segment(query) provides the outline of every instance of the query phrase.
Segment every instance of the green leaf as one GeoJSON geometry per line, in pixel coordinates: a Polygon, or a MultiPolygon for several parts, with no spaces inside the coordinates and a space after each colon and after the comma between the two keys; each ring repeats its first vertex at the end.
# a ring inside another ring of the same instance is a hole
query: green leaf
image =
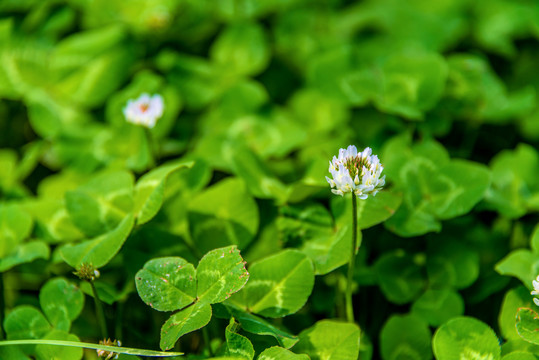
{"type": "Polygon", "coordinates": [[[134,209],[137,219],[137,224],[140,225],[145,223],[152,219],[157,213],[161,207],[164,199],[165,185],[168,176],[178,170],[184,168],[189,168],[193,166],[194,162],[184,162],[182,163],[177,163],[161,166],[152,170],[140,178],[137,182],[135,187],[134,202],[135,202],[134,209]]]}
{"type": "MultiPolygon", "coordinates": [[[[326,274],[347,263],[348,264],[352,239],[352,230],[350,226],[346,225],[341,227],[336,230],[331,229],[329,233],[325,232],[306,240],[300,250],[307,255],[313,261],[317,275],[321,275],[326,274]]],[[[362,233],[358,232],[359,241],[361,243],[362,233]]]]}
{"type": "Polygon", "coordinates": [[[6,347],[0,347],[0,356],[2,359],[19,360],[32,360],[30,357],[26,356],[19,346],[8,346],[6,347]]]}
{"type": "Polygon", "coordinates": [[[36,167],[43,153],[45,143],[41,141],[35,141],[25,145],[24,150],[24,155],[20,161],[15,172],[15,176],[17,180],[21,181],[27,178],[32,172],[36,167]]]}
{"type": "Polygon", "coordinates": [[[405,164],[400,170],[399,175],[401,186],[404,192],[403,204],[398,209],[396,213],[385,223],[388,228],[401,236],[417,236],[432,231],[440,231],[441,225],[433,212],[431,200],[435,192],[447,193],[451,187],[451,181],[449,178],[440,176],[438,167],[433,162],[423,157],[415,156],[407,159],[401,159],[405,164]]]}
{"type": "Polygon", "coordinates": [[[464,309],[464,301],[457,291],[456,292],[450,289],[428,289],[414,302],[411,308],[411,312],[425,321],[431,326],[437,327],[454,317],[463,315],[464,309]]]}
{"type": "Polygon", "coordinates": [[[375,262],[375,268],[378,278],[381,290],[389,301],[398,304],[404,304],[416,299],[426,286],[426,280],[422,274],[421,268],[410,255],[405,254],[401,252],[394,252],[383,255],[375,262]]]}
{"type": "Polygon", "coordinates": [[[436,53],[419,54],[415,52],[411,54],[399,54],[391,56],[381,68],[383,81],[380,92],[375,95],[375,105],[384,112],[402,115],[413,120],[423,120],[423,112],[430,110],[437,104],[444,90],[448,69],[444,58],[436,53]]]}
{"type": "Polygon", "coordinates": [[[210,321],[212,313],[211,305],[204,303],[198,302],[172,315],[161,328],[161,335],[160,346],[162,350],[167,350],[171,349],[179,338],[183,335],[201,328],[205,326],[210,321]]]}
{"type": "Polygon", "coordinates": [[[496,264],[495,269],[497,272],[503,275],[509,275],[517,277],[525,286],[530,287],[531,285],[531,281],[536,278],[537,274],[539,271],[539,254],[535,254],[526,249],[518,249],[513,251],[496,264]]]}
{"type": "Polygon", "coordinates": [[[409,134],[404,134],[396,137],[387,142],[383,152],[383,156],[386,174],[397,182],[397,187],[403,194],[403,202],[394,215],[385,222],[386,227],[401,236],[408,237],[421,235],[428,232],[441,230],[441,220],[447,219],[462,215],[468,212],[483,198],[490,184],[490,173],[487,168],[480,164],[461,160],[450,160],[447,151],[441,144],[429,139],[413,144],[409,134]]]}
{"type": "Polygon", "coordinates": [[[213,250],[206,254],[200,261],[196,270],[197,282],[197,298],[200,303],[212,304],[221,302],[227,299],[234,293],[240,290],[247,282],[249,278],[249,274],[245,268],[245,263],[236,246],[231,246],[213,250]]]}
{"type": "MultiPolygon", "coordinates": [[[[41,288],[39,296],[40,305],[44,313],[52,326],[61,331],[68,332],[71,326],[71,322],[75,320],[80,314],[84,306],[84,295],[78,287],[62,278],[56,278],[50,280],[41,288]]],[[[55,340],[72,340],[74,339],[68,339],[59,338],[55,340]]],[[[79,341],[76,338],[74,341],[79,341]]]]}
{"type": "Polygon", "coordinates": [[[104,172],[95,176],[89,181],[75,190],[67,192],[65,196],[66,207],[74,223],[88,236],[95,236],[100,235],[115,228],[133,209],[133,187],[134,179],[131,173],[124,171],[116,171],[112,172],[104,172]]]}
{"type": "Polygon", "coordinates": [[[310,360],[309,356],[304,354],[296,354],[284,348],[275,346],[265,349],[257,358],[257,360],[310,360]]]}
{"type": "Polygon", "coordinates": [[[427,323],[413,314],[408,315],[394,315],[390,317],[383,327],[380,333],[380,344],[382,359],[386,360],[393,359],[432,359],[431,346],[431,333],[427,323]]]}
{"type": "Polygon", "coordinates": [[[0,176],[0,189],[3,189],[4,191],[13,187],[16,181],[16,177],[18,157],[16,152],[12,149],[0,149],[0,166],[3,170],[0,176]]]}
{"type": "Polygon", "coordinates": [[[255,352],[252,344],[249,339],[237,333],[238,326],[232,317],[225,331],[226,343],[226,354],[232,356],[236,357],[240,359],[249,360],[253,360],[255,352]]]}
{"type": "Polygon", "coordinates": [[[433,241],[427,254],[427,272],[429,277],[429,281],[437,286],[444,287],[451,285],[459,289],[467,288],[476,281],[480,273],[480,259],[478,253],[467,244],[459,241],[433,241]]]}
{"type": "Polygon", "coordinates": [[[115,25],[79,32],[65,38],[56,45],[51,64],[55,71],[67,72],[78,69],[94,59],[98,55],[118,45],[126,35],[126,31],[120,26],[115,25]]]}
{"type": "Polygon", "coordinates": [[[249,311],[267,317],[282,317],[296,312],[303,307],[312,291],[314,283],[314,271],[312,261],[304,254],[296,250],[288,249],[258,261],[249,266],[250,280],[242,291],[230,301],[235,302],[249,311]]]}
{"type": "Polygon", "coordinates": [[[41,312],[37,309],[31,306],[25,305],[17,307],[6,316],[4,323],[4,328],[7,335],[7,339],[11,340],[22,339],[40,339],[51,330],[51,326],[41,312]]]}
{"type": "Polygon", "coordinates": [[[504,150],[498,153],[492,160],[490,164],[492,172],[492,189],[487,193],[486,200],[490,207],[507,217],[514,218],[518,218],[524,215],[528,210],[528,201],[531,197],[533,190],[539,190],[539,183],[535,175],[539,170],[539,154],[536,149],[529,145],[525,144],[519,144],[515,150],[504,150]]]}
{"type": "Polygon", "coordinates": [[[217,111],[222,117],[234,119],[240,117],[251,114],[268,102],[268,94],[266,88],[260,83],[254,80],[248,79],[242,79],[230,87],[226,91],[222,96],[217,106],[217,111]]]}
{"type": "Polygon", "coordinates": [[[244,183],[238,179],[230,178],[217,183],[196,196],[189,204],[188,213],[189,226],[192,238],[198,249],[204,252],[220,247],[230,245],[236,245],[241,249],[248,245],[253,239],[259,224],[258,207],[253,198],[247,193],[244,183]]]}
{"type": "Polygon", "coordinates": [[[128,123],[122,117],[122,122],[120,126],[109,127],[98,132],[94,137],[98,138],[100,148],[90,145],[88,152],[95,156],[103,153],[105,157],[100,160],[104,162],[113,162],[119,167],[123,167],[138,172],[146,171],[152,164],[152,145],[144,127],[138,126],[128,123]]]}
{"type": "Polygon", "coordinates": [[[50,250],[48,245],[42,241],[30,241],[32,242],[23,243],[17,247],[15,252],[1,258],[0,259],[0,272],[4,272],[18,265],[28,263],[33,261],[37,259],[48,259],[50,255],[50,250]]]}
{"type": "Polygon", "coordinates": [[[16,204],[12,204],[0,203],[0,259],[1,259],[13,253],[21,242],[29,236],[32,229],[33,223],[32,218],[23,210],[16,204]]]}
{"type": "Polygon", "coordinates": [[[293,244],[297,242],[326,234],[333,232],[334,222],[332,216],[325,207],[320,204],[315,203],[308,204],[303,203],[291,205],[283,206],[279,208],[279,216],[277,219],[276,224],[280,231],[284,242],[293,244]]]}
{"type": "Polygon", "coordinates": [[[89,114],[76,106],[64,102],[45,93],[38,93],[27,101],[29,121],[34,131],[44,138],[57,138],[62,132],[76,124],[86,123],[90,118],[89,114]]]}
{"type": "Polygon", "coordinates": [[[366,229],[383,222],[392,216],[399,207],[402,201],[402,194],[394,191],[381,191],[375,196],[371,196],[365,200],[359,201],[358,204],[358,225],[360,229],[366,229]]]}
{"type": "Polygon", "coordinates": [[[37,194],[42,201],[51,200],[58,200],[60,205],[66,210],[64,200],[66,191],[74,190],[85,183],[88,177],[75,171],[66,169],[65,171],[48,176],[41,181],[37,189],[37,194]]]}
{"type": "Polygon", "coordinates": [[[516,315],[516,329],[520,337],[526,341],[539,346],[539,333],[537,330],[539,326],[539,314],[533,310],[529,308],[520,308],[516,315]]]}
{"type": "Polygon", "coordinates": [[[221,305],[223,304],[214,304],[214,310],[225,310],[227,315],[226,318],[233,317],[240,323],[242,329],[253,334],[260,335],[265,335],[274,337],[279,343],[283,347],[287,349],[297,343],[298,339],[297,337],[282,330],[264,319],[243,310],[231,304],[221,305]]]}
{"type": "Polygon", "coordinates": [[[61,248],[60,254],[65,261],[72,267],[77,268],[84,263],[92,264],[96,268],[106,265],[118,252],[129,235],[134,224],[134,220],[133,215],[129,214],[121,221],[115,229],[109,232],[90,240],[85,241],[76,245],[69,244],[61,248]]]}
{"type": "Polygon", "coordinates": [[[316,270],[316,274],[326,274],[342,265],[346,263],[349,255],[352,238],[349,221],[341,227],[335,228],[331,214],[327,210],[327,209],[319,204],[298,204],[294,205],[284,206],[279,209],[280,214],[277,220],[277,225],[281,233],[280,236],[284,244],[293,246],[297,243],[304,243],[300,250],[312,259],[316,270]]]}
{"type": "MultiPolygon", "coordinates": [[[[60,347],[52,345],[36,345],[36,355],[38,360],[60,360],[81,359],[83,355],[83,351],[82,348],[66,347],[60,347]]],[[[66,331],[58,330],[53,330],[41,339],[46,340],[55,340],[72,341],[76,342],[80,341],[78,337],[72,334],[68,334],[66,331]]]]}
{"type": "Polygon", "coordinates": [[[490,184],[490,173],[487,167],[481,164],[463,160],[454,160],[439,169],[439,176],[449,178],[450,188],[448,192],[437,192],[433,194],[432,205],[435,211],[436,216],[441,219],[448,219],[468,213],[483,197],[490,184]]]}
{"type": "Polygon", "coordinates": [[[233,74],[244,75],[255,75],[263,70],[268,64],[270,57],[270,52],[267,39],[263,27],[256,23],[236,23],[227,26],[214,43],[210,50],[210,57],[218,64],[224,67],[233,74]]]}
{"type": "Polygon", "coordinates": [[[126,47],[119,44],[101,54],[94,56],[82,66],[78,67],[64,77],[58,82],[54,84],[57,91],[67,102],[81,105],[85,107],[94,107],[103,104],[111,94],[121,86],[128,74],[128,70],[132,64],[133,58],[131,53],[126,47]]]}
{"type": "MultiPolygon", "coordinates": [[[[325,133],[331,130],[338,129],[346,123],[349,119],[349,111],[347,106],[341,102],[326,96],[319,91],[313,88],[303,88],[293,93],[289,103],[290,107],[298,121],[300,121],[303,126],[308,127],[310,132],[318,132],[325,133]]],[[[321,180],[327,185],[324,179],[321,180]]]]}
{"type": "MultiPolygon", "coordinates": [[[[242,116],[234,120],[230,126],[222,129],[221,133],[225,131],[226,137],[224,144],[225,147],[231,146],[239,148],[235,151],[240,151],[239,156],[247,157],[243,161],[249,161],[247,154],[242,154],[240,149],[244,146],[263,159],[275,157],[281,158],[303,145],[307,139],[306,133],[305,129],[298,125],[295,120],[284,110],[277,108],[272,108],[270,111],[242,116]]],[[[216,138],[223,136],[216,132],[216,138]]],[[[220,121],[220,117],[216,116],[213,118],[220,121]]],[[[235,164],[230,163],[231,167],[235,164]]],[[[250,181],[246,178],[247,183],[250,181]]],[[[239,172],[238,175],[242,176],[239,172]]]]}
{"type": "Polygon", "coordinates": [[[168,73],[168,80],[174,87],[180,91],[182,99],[185,99],[186,108],[196,110],[205,109],[206,106],[217,98],[222,92],[225,86],[223,78],[226,74],[222,73],[220,68],[210,62],[205,58],[182,54],[168,50],[164,50],[158,56],[156,61],[159,68],[163,71],[168,73]]]}
{"type": "MultiPolygon", "coordinates": [[[[306,75],[310,87],[314,87],[326,96],[331,99],[337,100],[346,104],[363,105],[370,99],[375,91],[373,88],[380,83],[372,80],[372,72],[358,70],[358,60],[353,48],[348,44],[338,44],[341,46],[334,46],[331,50],[325,51],[319,54],[309,54],[307,61],[306,75]],[[368,85],[370,85],[372,81],[374,86],[369,86],[367,91],[362,91],[356,87],[353,83],[363,85],[369,81],[368,85]]],[[[298,26],[304,27],[303,22],[329,21],[321,13],[304,13],[304,15],[309,17],[297,20],[303,23],[298,26]]],[[[313,24],[313,31],[319,31],[318,26],[313,24]]],[[[298,50],[295,43],[290,51],[298,50]]],[[[305,44],[308,48],[312,48],[312,44],[305,44]]],[[[289,23],[287,28],[294,25],[289,23]]],[[[303,63],[298,66],[306,66],[303,63]]],[[[304,34],[308,37],[313,35],[304,34]]]]}
{"type": "Polygon", "coordinates": [[[500,359],[505,360],[535,360],[537,359],[535,355],[533,353],[521,351],[516,351],[505,355],[500,359]]]}
{"type": "Polygon", "coordinates": [[[500,359],[501,352],[499,343],[495,333],[491,328],[482,322],[474,318],[468,317],[458,317],[452,319],[440,327],[436,332],[433,338],[433,348],[436,359],[441,360],[481,359],[487,359],[496,360],[500,359]]]}
{"type": "Polygon", "coordinates": [[[247,187],[252,194],[259,198],[274,198],[283,203],[287,196],[287,187],[269,171],[261,159],[250,149],[240,143],[233,143],[229,142],[224,144],[222,149],[224,158],[230,166],[235,174],[241,177],[245,180],[247,187]]]}
{"type": "Polygon", "coordinates": [[[537,224],[534,228],[531,237],[530,242],[530,246],[534,254],[539,254],[539,224],[537,224]]]}
{"type": "MultiPolygon", "coordinates": [[[[43,199],[45,198],[34,201],[29,201],[24,204],[24,209],[33,216],[36,222],[36,231],[40,237],[50,243],[79,240],[85,235],[73,224],[72,220],[67,211],[63,200],[57,199],[43,199]]],[[[60,189],[54,189],[53,193],[57,194],[60,189]]],[[[41,184],[47,183],[45,179],[41,184]]]]}
{"type": "Polygon", "coordinates": [[[297,353],[305,353],[313,360],[328,360],[351,359],[357,359],[359,353],[360,337],[360,330],[356,324],[346,323],[330,320],[321,320],[311,327],[303,331],[299,335],[299,342],[293,347],[293,351],[297,353]]]}
{"type": "Polygon", "coordinates": [[[149,260],[144,266],[135,276],[137,290],[140,297],[146,304],[159,311],[172,311],[184,308],[195,301],[196,293],[195,271],[194,266],[182,258],[178,257],[166,257],[149,260]]]}
{"type": "Polygon", "coordinates": [[[520,286],[506,292],[501,307],[498,320],[500,331],[504,338],[509,340],[512,339],[521,339],[515,326],[515,321],[516,315],[520,308],[529,308],[533,306],[533,298],[530,294],[530,291],[524,286],[520,286]]]}
{"type": "MultiPolygon", "coordinates": [[[[533,109],[535,101],[533,91],[527,87],[522,87],[512,93],[508,93],[506,86],[494,71],[486,58],[478,54],[455,53],[447,57],[449,68],[448,85],[446,89],[447,105],[458,118],[476,119],[481,122],[503,124],[514,118],[518,118],[526,115],[533,109]]],[[[497,8],[492,14],[501,13],[506,13],[504,9],[497,8]]],[[[495,32],[490,32],[490,36],[499,37],[495,32]]],[[[496,4],[503,4],[503,1],[496,4]]],[[[505,25],[497,29],[502,29],[505,25]]]]}
{"type": "Polygon", "coordinates": [[[402,237],[412,237],[422,235],[431,232],[439,232],[442,228],[440,221],[431,213],[424,209],[424,205],[415,208],[408,203],[404,203],[397,211],[394,216],[384,223],[387,229],[402,237]]]}

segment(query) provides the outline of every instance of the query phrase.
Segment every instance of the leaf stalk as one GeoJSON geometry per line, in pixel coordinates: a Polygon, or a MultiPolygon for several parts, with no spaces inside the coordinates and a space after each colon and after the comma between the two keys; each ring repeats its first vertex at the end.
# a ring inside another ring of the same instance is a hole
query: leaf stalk
{"type": "Polygon", "coordinates": [[[101,334],[103,338],[104,339],[108,339],[108,332],[103,307],[101,300],[100,300],[96,289],[93,280],[88,280],[90,284],[94,297],[96,313],[99,325],[101,329],[101,334]]]}

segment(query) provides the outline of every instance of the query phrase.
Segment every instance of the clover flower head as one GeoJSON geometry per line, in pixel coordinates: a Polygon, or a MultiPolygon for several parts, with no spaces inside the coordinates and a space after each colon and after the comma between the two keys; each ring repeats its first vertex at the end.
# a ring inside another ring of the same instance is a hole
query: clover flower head
{"type": "MultiPolygon", "coordinates": [[[[533,280],[532,282],[534,290],[532,292],[531,290],[531,295],[535,295],[533,296],[539,295],[539,276],[537,276],[536,280],[533,280]]],[[[536,305],[539,306],[539,299],[535,298],[533,300],[536,305]]]]}
{"type": "Polygon", "coordinates": [[[94,281],[98,278],[100,277],[100,272],[90,263],[82,263],[78,269],[73,274],[77,275],[81,280],[94,281]]]}
{"type": "Polygon", "coordinates": [[[326,177],[326,179],[330,185],[332,193],[343,196],[346,193],[351,192],[361,199],[365,199],[370,195],[375,195],[385,184],[385,175],[381,178],[381,173],[383,168],[377,156],[372,154],[372,149],[368,147],[359,153],[354,145],[350,145],[347,149],[340,149],[338,157],[334,156],[332,160],[329,164],[329,168],[332,178],[326,177]]]}
{"type": "Polygon", "coordinates": [[[124,115],[127,121],[131,123],[144,126],[148,128],[153,128],[159,118],[163,115],[164,107],[164,102],[162,96],[158,94],[151,96],[147,93],[143,93],[135,100],[131,99],[129,100],[123,110],[124,115]]]}
{"type": "MultiPolygon", "coordinates": [[[[105,358],[105,360],[116,359],[118,359],[119,355],[119,354],[114,352],[98,349],[97,351],[96,349],[97,355],[97,356],[101,358],[105,358]]],[[[108,339],[100,340],[99,343],[100,345],[113,346],[121,347],[121,341],[115,339],[113,342],[110,338],[108,339]]]]}

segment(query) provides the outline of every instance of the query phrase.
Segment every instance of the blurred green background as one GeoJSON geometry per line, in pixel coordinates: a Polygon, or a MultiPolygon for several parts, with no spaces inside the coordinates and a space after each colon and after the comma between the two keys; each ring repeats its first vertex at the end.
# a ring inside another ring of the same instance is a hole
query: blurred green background
{"type": "MultiPolygon", "coordinates": [[[[0,146],[18,148],[37,139],[47,140],[41,165],[54,170],[68,165],[84,172],[115,163],[142,172],[148,165],[148,157],[139,150],[145,141],[132,127],[126,128],[121,110],[127,100],[143,92],[160,93],[165,97],[166,113],[153,132],[162,142],[164,156],[175,156],[189,150],[218,168],[227,169],[220,146],[227,140],[242,141],[264,159],[280,159],[297,150],[300,157],[328,156],[350,143],[378,149],[389,136],[412,128],[443,140],[447,147],[461,156],[487,160],[501,148],[514,146],[520,138],[535,142],[539,137],[539,111],[537,107],[539,14],[539,4],[533,0],[352,1],[336,0],[235,0],[205,1],[195,0],[63,1],[1,0],[0,9],[0,146]]],[[[274,164],[279,172],[282,164],[274,164]]]]}
{"type": "MultiPolygon", "coordinates": [[[[316,245],[301,244],[312,238],[335,239],[334,231],[348,221],[339,198],[333,199],[326,180],[328,161],[341,148],[353,143],[360,149],[370,145],[386,167],[388,188],[372,204],[373,219],[365,217],[360,227],[365,230],[358,277],[362,290],[356,300],[370,309],[358,318],[373,343],[391,314],[405,312],[408,302],[434,328],[454,316],[469,314],[496,328],[503,295],[510,280],[498,274],[515,275],[531,287],[532,254],[523,271],[494,266],[511,250],[526,246],[539,209],[539,70],[539,2],[535,0],[215,0],[0,0],[0,195],[4,201],[25,199],[58,200],[55,209],[69,219],[62,203],[65,190],[76,188],[94,173],[106,168],[131,170],[137,177],[155,164],[180,157],[197,161],[189,176],[175,178],[178,187],[168,191],[164,209],[149,229],[133,235],[130,246],[146,256],[159,256],[191,228],[201,254],[215,247],[184,208],[206,209],[206,198],[196,196],[209,184],[225,188],[247,210],[236,216],[250,229],[239,244],[249,264],[284,247],[296,247],[316,258],[316,245]],[[126,123],[122,111],[127,101],[145,92],[164,96],[165,112],[148,138],[142,128],[126,123]],[[441,287],[448,302],[431,313],[429,307],[441,287]],[[231,173],[246,181],[246,189],[234,183],[218,184],[231,173]],[[148,251],[145,236],[160,244],[148,251]],[[384,226],[368,229],[396,213],[384,226]]],[[[317,282],[307,310],[286,324],[296,333],[311,325],[317,317],[334,317],[336,278],[329,276],[317,282]]],[[[139,259],[134,263],[112,263],[113,269],[128,269],[114,280],[117,292],[133,293],[133,288],[123,287],[144,262],[139,259]]],[[[85,237],[69,220],[58,238],[46,238],[51,247],[85,237]]],[[[32,237],[47,237],[48,208],[42,207],[32,237]]],[[[515,337],[513,315],[507,310],[501,326],[505,338],[515,337]]],[[[329,273],[345,263],[341,258],[323,268],[318,263],[317,274],[329,273]]],[[[34,295],[44,279],[42,272],[38,280],[28,276],[28,292],[34,295]]],[[[431,358],[427,322],[419,324],[427,342],[425,358],[431,358]]],[[[391,332],[401,326],[393,319],[384,338],[399,338],[391,332]]],[[[28,301],[11,291],[8,306],[28,301]]],[[[135,327],[145,322],[145,318],[131,316],[135,327]]],[[[50,262],[55,266],[63,262],[56,254],[50,262]]],[[[66,274],[51,265],[51,273],[66,274]]],[[[227,210],[229,199],[219,199],[227,210]]]]}

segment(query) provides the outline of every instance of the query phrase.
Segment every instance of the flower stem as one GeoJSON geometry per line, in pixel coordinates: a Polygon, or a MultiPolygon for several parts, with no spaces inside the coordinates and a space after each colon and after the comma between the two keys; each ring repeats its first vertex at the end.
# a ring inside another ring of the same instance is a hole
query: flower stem
{"type": "Polygon", "coordinates": [[[357,207],[357,197],[352,192],[352,219],[353,227],[352,244],[348,269],[346,289],[345,299],[346,303],[346,317],[348,322],[355,322],[354,315],[353,303],[352,294],[352,289],[354,269],[356,253],[356,249],[358,245],[358,238],[357,207]]]}
{"type": "Polygon", "coordinates": [[[202,329],[202,331],[204,343],[208,350],[209,352],[209,354],[212,358],[214,355],[211,346],[211,341],[209,333],[208,326],[204,326],[202,329]]]}
{"type": "Polygon", "coordinates": [[[3,339],[4,337],[3,325],[5,312],[5,307],[4,286],[4,274],[0,272],[0,339],[3,339]]]}
{"type": "Polygon", "coordinates": [[[150,129],[149,128],[145,128],[145,133],[150,153],[151,158],[149,163],[149,167],[152,168],[156,166],[157,163],[158,165],[159,159],[159,152],[158,145],[150,129]]]}
{"type": "Polygon", "coordinates": [[[101,334],[103,338],[104,339],[108,339],[108,334],[105,317],[103,309],[103,306],[100,300],[96,289],[93,281],[89,280],[90,285],[94,296],[95,306],[97,318],[101,329],[101,334]]]}
{"type": "Polygon", "coordinates": [[[117,303],[117,305],[115,313],[116,316],[115,321],[115,327],[114,334],[116,339],[122,339],[123,337],[123,320],[125,305],[126,300],[122,300],[117,303]]]}

